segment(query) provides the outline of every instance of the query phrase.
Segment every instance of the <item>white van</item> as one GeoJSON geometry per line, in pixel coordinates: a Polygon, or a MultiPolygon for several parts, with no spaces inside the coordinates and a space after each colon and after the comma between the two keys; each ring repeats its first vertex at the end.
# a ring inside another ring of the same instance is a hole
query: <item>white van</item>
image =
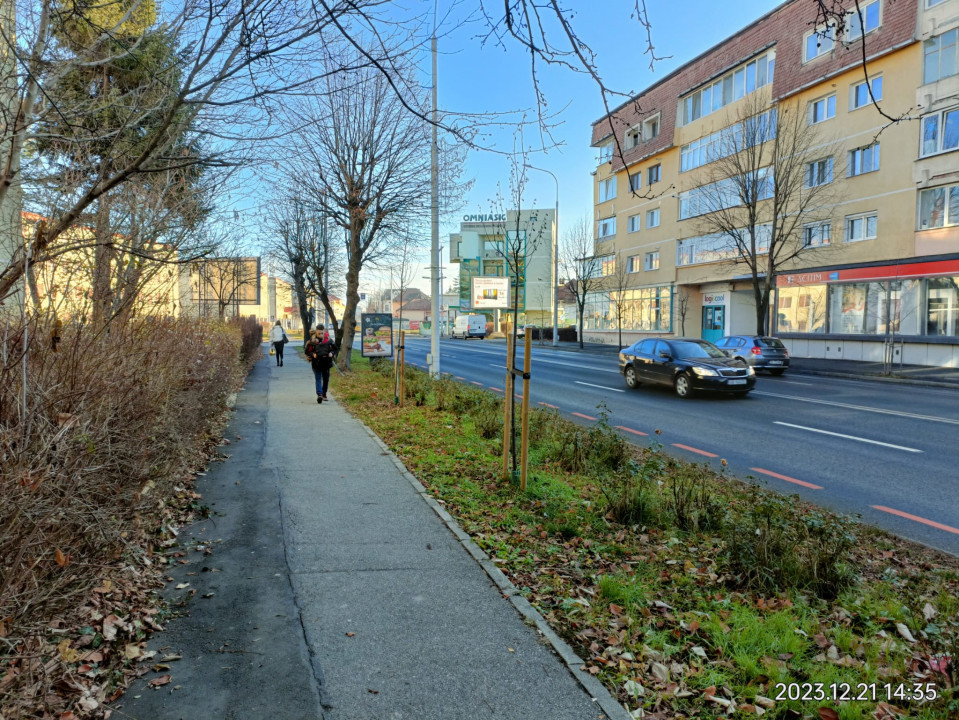
{"type": "Polygon", "coordinates": [[[485,338],[487,320],[484,315],[474,314],[469,315],[462,315],[456,318],[454,326],[451,334],[451,338],[455,338],[460,337],[464,339],[471,337],[485,338]]]}

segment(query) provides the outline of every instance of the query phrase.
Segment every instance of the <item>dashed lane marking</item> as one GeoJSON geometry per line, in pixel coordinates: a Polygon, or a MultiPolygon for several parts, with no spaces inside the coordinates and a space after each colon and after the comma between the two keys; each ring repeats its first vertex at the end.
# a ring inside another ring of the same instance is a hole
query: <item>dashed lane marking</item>
{"type": "Polygon", "coordinates": [[[884,506],[879,506],[873,505],[871,508],[891,514],[917,522],[948,532],[955,534],[959,534],[959,529],[898,510],[884,506]]]}
{"type": "Polygon", "coordinates": [[[673,446],[679,448],[698,454],[709,457],[714,458],[718,457],[718,455],[713,453],[682,444],[676,443],[672,443],[673,446]]]}
{"type": "Polygon", "coordinates": [[[597,418],[591,416],[576,412],[571,412],[571,416],[572,415],[585,419],[593,421],[597,420],[597,418]]]}
{"type": "Polygon", "coordinates": [[[605,386],[579,381],[575,381],[576,384],[602,389],[610,391],[618,392],[622,393],[627,392],[623,389],[613,388],[605,386]]]}
{"type": "Polygon", "coordinates": [[[753,467],[751,470],[788,482],[812,489],[823,490],[823,487],[804,481],[761,468],[753,467]]]}
{"type": "Polygon", "coordinates": [[[777,421],[774,421],[775,424],[816,433],[828,435],[870,444],[877,445],[914,453],[922,453],[923,451],[918,449],[906,447],[865,438],[814,428],[777,421]]]}
{"type": "Polygon", "coordinates": [[[801,397],[755,390],[754,394],[785,399],[857,410],[876,413],[949,424],[959,425],[959,419],[917,414],[903,411],[872,407],[819,399],[801,397]]]}
{"type": "Polygon", "coordinates": [[[545,406],[549,408],[558,410],[559,408],[560,407],[541,401],[537,403],[544,406],[545,406]]]}
{"type": "Polygon", "coordinates": [[[617,425],[616,428],[636,435],[642,436],[646,436],[649,434],[644,432],[640,431],[621,425],[617,425]]]}

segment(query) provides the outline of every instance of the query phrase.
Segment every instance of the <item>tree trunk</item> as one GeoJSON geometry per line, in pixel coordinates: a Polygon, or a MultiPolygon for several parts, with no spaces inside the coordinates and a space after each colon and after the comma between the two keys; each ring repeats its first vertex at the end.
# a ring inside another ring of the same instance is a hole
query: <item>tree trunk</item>
{"type": "Polygon", "coordinates": [[[99,198],[95,222],[95,235],[94,258],[92,285],[92,315],[94,327],[101,330],[110,322],[113,304],[111,279],[112,275],[113,252],[110,204],[107,194],[99,198]]]}
{"type": "Polygon", "coordinates": [[[583,329],[584,321],[584,310],[585,302],[581,305],[578,304],[579,326],[578,338],[579,346],[582,350],[584,347],[583,329]]]}
{"type": "Polygon", "coordinates": [[[293,261],[293,272],[294,288],[296,295],[298,307],[304,334],[304,342],[309,339],[309,335],[312,325],[310,321],[309,310],[307,303],[303,262],[298,258],[293,261]]]}
{"type": "Polygon", "coordinates": [[[337,334],[336,343],[340,350],[338,364],[342,371],[349,371],[351,367],[351,352],[356,325],[355,314],[359,299],[358,287],[359,283],[359,253],[353,253],[349,261],[349,265],[346,277],[346,304],[342,321],[337,334]]]}

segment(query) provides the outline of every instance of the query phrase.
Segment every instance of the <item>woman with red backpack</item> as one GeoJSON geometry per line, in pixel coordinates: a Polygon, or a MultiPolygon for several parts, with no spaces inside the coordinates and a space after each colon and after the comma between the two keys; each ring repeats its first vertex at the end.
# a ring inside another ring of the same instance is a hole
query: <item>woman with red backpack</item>
{"type": "Polygon", "coordinates": [[[327,397],[327,392],[329,384],[330,371],[338,353],[338,349],[323,325],[319,325],[311,334],[311,338],[305,346],[305,353],[310,362],[315,378],[315,386],[317,398],[317,403],[321,404],[327,397]]]}

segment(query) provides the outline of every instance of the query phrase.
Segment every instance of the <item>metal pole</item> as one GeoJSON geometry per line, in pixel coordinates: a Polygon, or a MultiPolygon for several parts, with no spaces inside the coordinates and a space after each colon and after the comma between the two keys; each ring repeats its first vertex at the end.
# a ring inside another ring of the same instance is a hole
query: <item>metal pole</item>
{"type": "Polygon", "coordinates": [[[552,253],[553,257],[552,278],[553,333],[552,340],[552,346],[558,347],[558,303],[559,299],[558,284],[558,274],[559,200],[559,186],[558,179],[553,172],[537,167],[526,164],[527,168],[543,172],[550,175],[553,179],[556,187],[554,221],[552,241],[552,253]]]}
{"type": "Polygon", "coordinates": [[[431,351],[430,376],[437,379],[440,375],[439,310],[440,301],[439,294],[439,244],[438,167],[437,122],[437,42],[435,30],[431,41],[432,59],[432,122],[431,171],[431,285],[432,292],[431,307],[431,351]]]}

